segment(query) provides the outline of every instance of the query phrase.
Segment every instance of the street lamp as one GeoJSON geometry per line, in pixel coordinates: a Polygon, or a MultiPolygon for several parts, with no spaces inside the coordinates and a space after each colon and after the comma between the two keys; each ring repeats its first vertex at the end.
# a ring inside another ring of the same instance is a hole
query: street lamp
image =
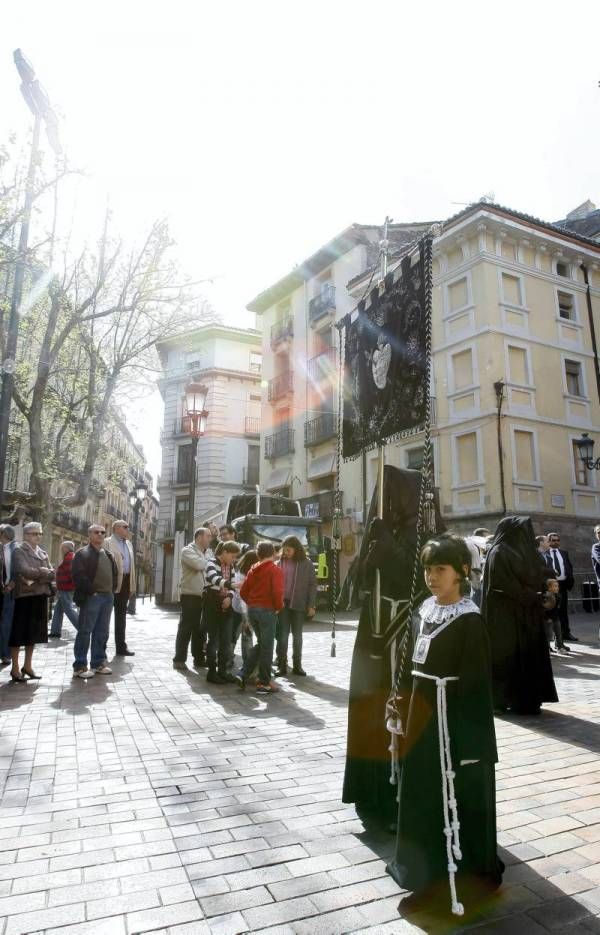
{"type": "Polygon", "coordinates": [[[141,479],[136,482],[134,489],[129,493],[129,502],[133,512],[133,531],[132,529],[135,575],[134,585],[131,596],[128,609],[130,613],[135,614],[135,602],[137,594],[137,583],[138,561],[137,544],[139,517],[139,513],[148,491],[148,485],[141,479]]]}
{"type": "Polygon", "coordinates": [[[196,463],[199,438],[205,435],[208,412],[205,408],[206,400],[208,393],[208,388],[200,383],[192,382],[185,388],[185,408],[188,420],[188,433],[191,437],[191,450],[190,481],[188,505],[188,541],[193,541],[196,479],[196,463]]]}
{"type": "Polygon", "coordinates": [[[594,459],[593,454],[595,441],[589,437],[588,433],[583,432],[581,438],[574,439],[574,443],[577,447],[579,451],[579,455],[582,462],[588,470],[600,470],[600,457],[594,459]]]}
{"type": "Polygon", "coordinates": [[[21,80],[20,90],[34,118],[31,148],[18,248],[15,263],[12,295],[4,359],[2,363],[2,387],[0,395],[0,504],[3,499],[11,404],[14,390],[18,333],[18,315],[21,302],[25,272],[31,214],[34,197],[34,186],[38,157],[41,122],[45,124],[48,140],[56,155],[60,155],[62,151],[58,137],[58,121],[45,92],[36,77],[32,65],[18,48],[12,55],[21,80]]]}

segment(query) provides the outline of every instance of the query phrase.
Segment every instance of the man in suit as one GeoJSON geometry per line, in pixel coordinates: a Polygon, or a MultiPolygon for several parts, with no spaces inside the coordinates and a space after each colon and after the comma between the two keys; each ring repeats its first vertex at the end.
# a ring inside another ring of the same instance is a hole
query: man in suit
{"type": "Polygon", "coordinates": [[[14,551],[17,547],[14,528],[8,524],[1,524],[0,529],[0,535],[2,587],[2,606],[0,618],[0,658],[3,665],[11,662],[10,648],[8,642],[10,637],[14,610],[14,594],[15,582],[14,567],[12,559],[14,551]]]}
{"type": "Polygon", "coordinates": [[[129,524],[124,520],[116,520],[112,526],[112,533],[105,543],[105,548],[110,551],[116,563],[118,577],[117,590],[114,596],[114,630],[116,650],[116,654],[122,656],[132,656],[136,654],[128,648],[126,640],[126,618],[128,602],[131,594],[135,591],[135,568],[133,548],[129,540],[129,524]]]}
{"type": "Polygon", "coordinates": [[[568,592],[573,588],[574,582],[573,568],[567,551],[560,548],[560,535],[555,532],[548,532],[547,537],[549,547],[545,554],[546,563],[554,570],[559,586],[560,599],[559,610],[559,615],[563,640],[578,641],[578,638],[571,634],[568,613],[568,592]]]}

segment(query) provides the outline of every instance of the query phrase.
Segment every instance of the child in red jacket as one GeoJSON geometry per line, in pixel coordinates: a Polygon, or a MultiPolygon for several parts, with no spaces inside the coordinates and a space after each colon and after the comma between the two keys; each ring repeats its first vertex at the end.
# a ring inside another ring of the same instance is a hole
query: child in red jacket
{"type": "Polygon", "coordinates": [[[243,690],[247,676],[252,673],[258,662],[258,674],[257,693],[268,694],[278,690],[271,678],[271,671],[277,614],[283,607],[284,580],[282,571],[274,562],[274,547],[271,542],[261,541],[257,545],[258,562],[249,571],[240,589],[240,596],[247,605],[249,620],[257,636],[257,644],[249,653],[237,677],[238,683],[243,690]]]}

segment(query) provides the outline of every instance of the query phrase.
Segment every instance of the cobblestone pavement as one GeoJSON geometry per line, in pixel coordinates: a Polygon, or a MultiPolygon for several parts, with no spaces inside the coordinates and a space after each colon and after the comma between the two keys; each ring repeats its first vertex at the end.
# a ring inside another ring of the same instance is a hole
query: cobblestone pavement
{"type": "MultiPolygon", "coordinates": [[[[208,686],[203,675],[172,671],[171,660],[177,616],[145,605],[127,626],[136,657],[113,661],[114,675],[85,681],[71,679],[72,638],[38,648],[33,661],[44,679],[36,685],[9,684],[6,670],[0,676],[0,775],[2,794],[0,817],[0,935],[46,932],[55,935],[129,935],[148,931],[184,935],[260,933],[274,935],[332,935],[349,932],[404,933],[421,931],[398,916],[398,888],[384,871],[393,836],[367,834],[352,808],[340,803],[345,744],[347,688],[355,621],[341,624],[335,660],[330,658],[327,625],[312,625],[305,639],[308,678],[282,681],[282,693],[266,698],[228,686],[208,686]]],[[[499,720],[498,821],[507,870],[504,887],[484,918],[467,920],[481,932],[533,935],[558,930],[574,934],[600,930],[600,705],[597,679],[600,656],[595,621],[583,615],[574,626],[589,641],[575,644],[571,658],[554,658],[561,703],[544,709],[540,718],[499,720]]]]}

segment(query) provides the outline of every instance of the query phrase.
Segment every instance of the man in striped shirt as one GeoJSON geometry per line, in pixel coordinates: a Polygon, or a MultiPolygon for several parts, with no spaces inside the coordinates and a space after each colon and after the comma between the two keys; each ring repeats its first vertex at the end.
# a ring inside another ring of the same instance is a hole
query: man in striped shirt
{"type": "Polygon", "coordinates": [[[233,623],[232,600],[234,591],[233,584],[233,565],[240,553],[240,547],[235,541],[219,542],[215,552],[215,558],[208,561],[205,573],[205,588],[203,598],[204,618],[208,634],[207,659],[207,682],[219,684],[236,681],[231,671],[232,663],[232,629],[233,623]]]}

